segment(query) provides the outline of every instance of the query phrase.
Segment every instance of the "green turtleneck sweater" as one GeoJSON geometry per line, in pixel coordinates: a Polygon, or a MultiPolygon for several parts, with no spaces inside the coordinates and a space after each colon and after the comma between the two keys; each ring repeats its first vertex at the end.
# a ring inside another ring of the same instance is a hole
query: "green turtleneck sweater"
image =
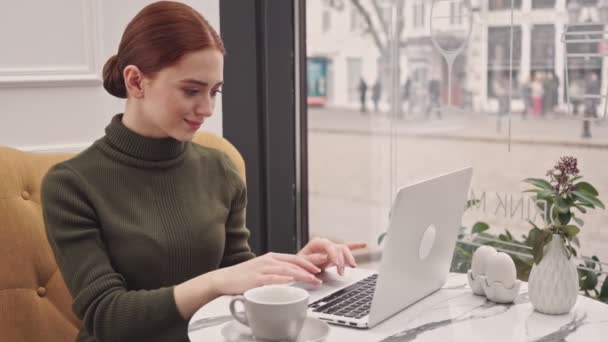
{"type": "Polygon", "coordinates": [[[73,311],[84,322],[77,341],[187,341],[187,322],[178,313],[173,292],[173,286],[201,274],[253,258],[247,241],[249,233],[245,226],[246,187],[225,153],[188,142],[180,142],[171,138],[154,139],[141,136],[131,131],[122,124],[120,115],[116,115],[106,129],[106,135],[80,154],[51,168],[43,180],[42,191],[42,205],[47,234],[61,272],[73,297],[73,311]]]}

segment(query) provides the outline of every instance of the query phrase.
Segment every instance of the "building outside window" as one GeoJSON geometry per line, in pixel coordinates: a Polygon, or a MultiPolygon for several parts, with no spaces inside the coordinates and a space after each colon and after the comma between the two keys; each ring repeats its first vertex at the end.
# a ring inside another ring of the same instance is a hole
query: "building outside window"
{"type": "Polygon", "coordinates": [[[450,4],[450,24],[455,24],[457,19],[456,18],[457,14],[455,13],[456,11],[456,3],[452,2],[450,4]]]}
{"type": "Polygon", "coordinates": [[[357,10],[357,9],[353,7],[350,11],[350,30],[351,32],[360,30],[364,28],[365,26],[364,20],[357,10]]]}
{"type": "Polygon", "coordinates": [[[555,7],[555,0],[532,0],[532,8],[534,9],[553,8],[555,7]]]}
{"type": "Polygon", "coordinates": [[[361,80],[363,76],[363,63],[361,58],[354,57],[350,57],[346,59],[347,63],[347,77],[348,97],[349,101],[354,102],[358,100],[359,89],[359,85],[361,80]]]}
{"type": "Polygon", "coordinates": [[[413,6],[412,14],[413,16],[412,21],[414,29],[415,28],[419,28],[424,27],[425,23],[426,7],[424,2],[416,2],[413,6]]]}
{"type": "MultiPolygon", "coordinates": [[[[511,47],[510,42],[511,27],[507,26],[503,27],[490,27],[488,30],[488,46],[487,81],[488,96],[493,98],[496,97],[497,89],[501,84],[503,88],[509,77],[509,72],[510,68],[513,75],[513,79],[517,80],[519,76],[519,72],[521,65],[521,53],[522,31],[520,26],[513,27],[513,46],[511,47]],[[513,49],[513,57],[512,68],[510,59],[511,48],[513,49]]],[[[517,82],[514,82],[514,88],[517,82]]]]}
{"type": "Polygon", "coordinates": [[[324,10],[322,16],[322,31],[324,32],[328,32],[331,28],[331,12],[328,10],[324,10]]]}
{"type": "Polygon", "coordinates": [[[555,26],[551,24],[546,25],[533,25],[531,32],[531,43],[530,47],[531,51],[531,72],[533,73],[539,71],[550,72],[554,72],[555,64],[555,26]]]}
{"type": "Polygon", "coordinates": [[[489,10],[510,10],[512,5],[511,6],[511,1],[513,1],[513,6],[516,10],[521,8],[522,0],[489,0],[488,5],[489,10]]]}

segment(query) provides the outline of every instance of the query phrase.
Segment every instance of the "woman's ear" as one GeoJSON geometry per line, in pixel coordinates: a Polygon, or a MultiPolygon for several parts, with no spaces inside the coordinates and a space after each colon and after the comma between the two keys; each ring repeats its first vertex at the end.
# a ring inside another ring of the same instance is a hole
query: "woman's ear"
{"type": "Polygon", "coordinates": [[[144,93],[143,82],[144,77],[142,72],[137,66],[133,65],[129,65],[124,68],[123,72],[123,76],[125,81],[125,85],[128,97],[143,98],[144,93]]]}

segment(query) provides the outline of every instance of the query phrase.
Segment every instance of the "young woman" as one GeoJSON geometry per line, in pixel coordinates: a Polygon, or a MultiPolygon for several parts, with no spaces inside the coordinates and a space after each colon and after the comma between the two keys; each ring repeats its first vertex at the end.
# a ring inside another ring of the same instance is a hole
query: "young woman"
{"type": "Polygon", "coordinates": [[[218,296],[238,294],[257,286],[298,281],[319,284],[315,274],[333,263],[341,274],[345,266],[356,266],[351,251],[365,244],[336,244],[324,239],[314,239],[296,255],[270,253],[257,257],[251,252],[247,241],[249,233],[245,226],[246,188],[228,157],[219,151],[193,144],[189,140],[212,113],[216,98],[222,87],[224,47],[219,36],[199,13],[181,3],[162,1],[147,6],[133,18],[125,30],[117,54],[108,60],[103,71],[105,89],[112,95],[127,99],[124,114],[116,115],[106,128],[106,134],[78,156],[52,167],[43,182],[42,197],[43,211],[47,234],[61,271],[74,300],[73,309],[83,324],[77,341],[187,341],[187,322],[196,310],[218,296]]]}

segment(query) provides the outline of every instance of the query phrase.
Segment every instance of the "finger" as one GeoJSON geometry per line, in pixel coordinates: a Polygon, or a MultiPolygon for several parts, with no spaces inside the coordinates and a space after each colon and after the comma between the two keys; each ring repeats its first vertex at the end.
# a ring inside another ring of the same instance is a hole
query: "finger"
{"type": "Polygon", "coordinates": [[[360,242],[356,242],[354,243],[350,243],[344,244],[349,248],[347,249],[351,250],[351,251],[360,249],[365,248],[367,247],[367,243],[360,242]]]}
{"type": "Polygon", "coordinates": [[[287,284],[292,283],[295,281],[293,277],[274,274],[263,274],[258,276],[257,286],[272,285],[287,284]]]}
{"type": "Polygon", "coordinates": [[[321,282],[318,278],[302,269],[297,267],[295,267],[290,264],[286,262],[281,265],[269,266],[263,269],[261,273],[267,274],[271,274],[290,277],[297,281],[301,281],[309,283],[316,285],[319,285],[321,282]]]}
{"type": "MultiPolygon", "coordinates": [[[[327,239],[320,239],[319,242],[323,249],[327,254],[330,262],[337,266],[339,271],[340,260],[338,255],[342,253],[337,253],[334,243],[327,239]]],[[[342,264],[343,266],[343,261],[342,264]]]]}
{"type": "Polygon", "coordinates": [[[333,245],[332,247],[335,251],[337,256],[338,262],[337,266],[339,275],[343,275],[344,273],[344,261],[345,261],[342,249],[339,245],[333,245]]]}
{"type": "Polygon", "coordinates": [[[315,254],[303,255],[303,257],[318,267],[321,265],[325,264],[327,261],[327,255],[325,254],[317,253],[313,253],[315,254]]]}
{"type": "Polygon", "coordinates": [[[315,274],[321,271],[318,267],[304,257],[296,255],[275,253],[273,257],[277,260],[290,263],[296,265],[305,270],[311,273],[315,274]]]}
{"type": "Polygon", "coordinates": [[[349,266],[353,267],[353,268],[357,266],[353,255],[352,254],[350,249],[346,245],[342,245],[342,252],[346,261],[349,265],[349,266]]]}
{"type": "Polygon", "coordinates": [[[302,248],[298,254],[302,253],[305,254],[310,254],[316,252],[319,240],[322,240],[319,238],[314,238],[310,240],[309,241],[303,248],[302,248]]]}

